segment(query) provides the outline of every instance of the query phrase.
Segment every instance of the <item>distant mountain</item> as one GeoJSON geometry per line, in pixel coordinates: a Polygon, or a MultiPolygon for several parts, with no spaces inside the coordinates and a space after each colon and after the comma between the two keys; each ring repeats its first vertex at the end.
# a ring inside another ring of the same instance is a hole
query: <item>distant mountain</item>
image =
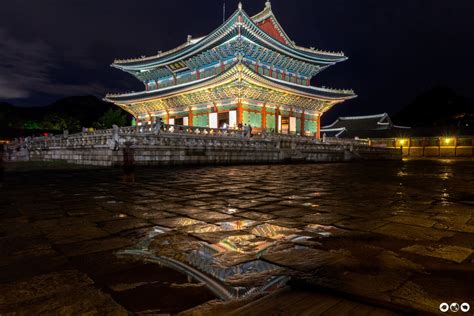
{"type": "Polygon", "coordinates": [[[110,110],[117,111],[121,115],[126,117],[126,121],[130,121],[131,117],[128,113],[122,110],[114,104],[103,101],[93,96],[76,96],[60,99],[49,105],[41,107],[19,107],[6,103],[0,103],[0,134],[11,136],[12,135],[20,135],[25,136],[29,134],[37,134],[37,132],[61,132],[66,128],[73,132],[77,132],[83,127],[97,126],[104,114],[110,110]]]}
{"type": "Polygon", "coordinates": [[[397,124],[410,126],[427,128],[454,127],[465,129],[472,129],[474,126],[474,100],[457,94],[449,88],[441,86],[437,86],[418,96],[414,101],[392,117],[397,124]]]}

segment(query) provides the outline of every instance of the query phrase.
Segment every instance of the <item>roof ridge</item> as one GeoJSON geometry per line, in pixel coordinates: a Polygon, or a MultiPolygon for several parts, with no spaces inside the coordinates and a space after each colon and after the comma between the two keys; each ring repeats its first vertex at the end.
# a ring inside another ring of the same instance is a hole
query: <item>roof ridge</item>
{"type": "Polygon", "coordinates": [[[338,120],[353,120],[362,119],[377,118],[381,118],[389,115],[387,113],[383,113],[381,114],[368,115],[360,116],[351,116],[339,117],[338,120]]]}

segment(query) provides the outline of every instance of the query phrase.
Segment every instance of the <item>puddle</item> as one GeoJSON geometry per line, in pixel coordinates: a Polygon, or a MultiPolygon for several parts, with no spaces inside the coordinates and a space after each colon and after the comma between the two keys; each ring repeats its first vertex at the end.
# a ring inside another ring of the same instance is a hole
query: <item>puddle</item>
{"type": "MultiPolygon", "coordinates": [[[[203,284],[218,297],[225,300],[230,300],[243,298],[253,295],[270,292],[285,286],[290,278],[284,274],[284,269],[274,264],[259,259],[262,254],[278,241],[261,237],[268,236],[281,238],[289,236],[283,233],[296,231],[274,225],[264,224],[254,228],[259,235],[251,234],[244,234],[228,236],[215,243],[200,242],[201,247],[189,250],[178,256],[180,260],[155,253],[149,249],[154,239],[161,235],[165,238],[161,244],[164,248],[173,245],[165,243],[167,233],[182,234],[178,231],[160,226],[154,226],[135,247],[118,252],[117,256],[130,256],[139,257],[144,261],[156,263],[187,275],[198,282],[203,284]]],[[[237,221],[223,222],[214,224],[196,225],[186,231],[195,233],[226,231],[241,231],[247,229],[251,229],[255,222],[251,220],[241,220],[237,221]]],[[[180,224],[186,224],[189,222],[185,221],[180,224]]],[[[290,235],[291,240],[295,235],[290,235]]]]}

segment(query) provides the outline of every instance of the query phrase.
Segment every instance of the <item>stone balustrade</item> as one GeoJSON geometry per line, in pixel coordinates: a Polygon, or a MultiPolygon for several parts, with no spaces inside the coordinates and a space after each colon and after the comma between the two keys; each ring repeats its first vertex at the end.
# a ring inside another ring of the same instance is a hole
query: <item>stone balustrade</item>
{"type": "Polygon", "coordinates": [[[8,161],[23,160],[37,160],[42,161],[65,160],[71,163],[108,166],[124,164],[124,148],[133,151],[133,162],[140,165],[149,165],[231,163],[274,163],[288,161],[345,161],[357,159],[401,159],[401,150],[373,147],[361,141],[345,141],[325,138],[325,142],[312,137],[263,133],[259,135],[249,135],[241,130],[208,128],[161,124],[156,125],[132,126],[66,135],[68,134],[19,140],[7,146],[4,159],[8,161]]]}

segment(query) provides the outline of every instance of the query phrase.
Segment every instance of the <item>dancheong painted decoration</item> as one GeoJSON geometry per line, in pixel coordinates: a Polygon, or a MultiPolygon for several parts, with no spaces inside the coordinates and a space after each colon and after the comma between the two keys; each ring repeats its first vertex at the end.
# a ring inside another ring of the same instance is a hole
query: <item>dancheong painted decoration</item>
{"type": "Polygon", "coordinates": [[[328,67],[347,59],[343,53],[327,52],[298,46],[288,36],[279,24],[272,11],[270,2],[266,1],[264,10],[251,17],[242,9],[242,5],[220,26],[208,35],[200,38],[193,38],[189,35],[186,42],[175,49],[161,53],[155,56],[124,60],[115,60],[112,66],[131,74],[144,83],[145,91],[122,94],[108,94],[104,99],[116,104],[133,115],[139,125],[152,124],[160,119],[169,124],[218,128],[225,126],[236,128],[243,124],[251,125],[254,131],[264,130],[285,133],[319,136],[321,115],[337,103],[356,97],[352,90],[340,90],[310,86],[311,78],[328,67]]]}

